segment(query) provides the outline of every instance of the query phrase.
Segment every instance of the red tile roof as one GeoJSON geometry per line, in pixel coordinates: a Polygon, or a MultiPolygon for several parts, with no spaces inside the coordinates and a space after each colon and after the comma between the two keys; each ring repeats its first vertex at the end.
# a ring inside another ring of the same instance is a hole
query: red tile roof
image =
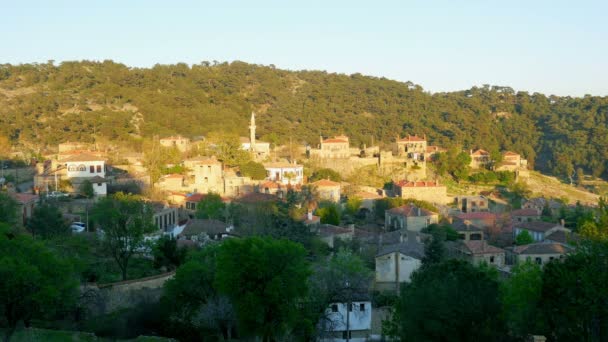
{"type": "Polygon", "coordinates": [[[462,241],[462,244],[473,254],[495,254],[504,253],[503,249],[490,245],[484,240],[471,240],[469,241],[462,241]]]}
{"type": "Polygon", "coordinates": [[[409,204],[394,208],[388,210],[388,212],[395,215],[399,215],[409,217],[417,217],[437,215],[437,214],[433,212],[423,208],[419,208],[412,204],[409,204]]]}
{"type": "Polygon", "coordinates": [[[417,182],[403,180],[396,183],[395,184],[396,186],[401,187],[436,187],[440,186],[438,181],[415,181],[417,182]]]}
{"type": "Polygon", "coordinates": [[[408,135],[409,136],[399,139],[398,138],[398,142],[421,142],[426,141],[426,139],[415,135],[414,136],[408,135]]]}
{"type": "Polygon", "coordinates": [[[470,213],[461,213],[456,215],[456,217],[462,220],[481,219],[491,219],[495,220],[496,218],[496,214],[488,212],[472,212],[470,213]]]}
{"type": "Polygon", "coordinates": [[[382,196],[377,194],[378,193],[366,192],[358,192],[353,196],[362,199],[379,199],[383,198],[382,196]]]}
{"type": "Polygon", "coordinates": [[[165,175],[164,178],[183,178],[183,175],[179,174],[168,174],[170,175],[165,175]]]}
{"type": "Polygon", "coordinates": [[[535,209],[519,209],[511,212],[511,215],[514,216],[540,216],[540,213],[535,209]]]}
{"type": "Polygon", "coordinates": [[[517,254],[565,254],[571,251],[571,248],[560,243],[550,243],[543,242],[539,243],[535,243],[514,247],[513,251],[517,254]]]}
{"type": "Polygon", "coordinates": [[[519,154],[514,152],[508,151],[502,153],[504,154],[502,155],[507,156],[520,156],[519,154]]]}
{"type": "Polygon", "coordinates": [[[489,152],[482,149],[479,149],[475,151],[472,154],[472,155],[477,156],[489,156],[490,154],[489,152]]]}
{"type": "Polygon", "coordinates": [[[331,139],[327,139],[323,140],[323,143],[348,143],[349,141],[347,140],[335,138],[329,138],[331,139]]]}
{"type": "Polygon", "coordinates": [[[33,201],[38,200],[39,196],[34,194],[26,193],[12,193],[9,195],[15,199],[15,200],[21,204],[25,204],[30,202],[33,201]]]}

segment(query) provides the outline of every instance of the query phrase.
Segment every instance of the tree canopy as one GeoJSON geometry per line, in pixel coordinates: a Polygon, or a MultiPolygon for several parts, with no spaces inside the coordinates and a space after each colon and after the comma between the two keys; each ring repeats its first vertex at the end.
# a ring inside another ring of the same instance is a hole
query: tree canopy
{"type": "MultiPolygon", "coordinates": [[[[509,87],[485,85],[452,92],[428,93],[419,85],[357,74],[348,75],[314,71],[290,71],[242,62],[159,65],[149,68],[132,68],[108,60],[101,62],[88,61],[16,65],[4,64],[0,66],[0,88],[13,91],[17,96],[0,96],[0,135],[8,138],[10,143],[44,148],[65,140],[94,141],[111,141],[129,146],[141,146],[142,139],[150,139],[155,135],[181,134],[192,137],[222,131],[238,136],[247,136],[250,111],[258,112],[257,132],[260,137],[272,137],[273,144],[288,142],[291,136],[294,142],[317,145],[321,134],[325,137],[343,133],[349,136],[354,147],[375,142],[386,145],[398,134],[426,134],[433,145],[448,147],[457,144],[466,149],[482,148],[494,154],[502,150],[511,150],[519,153],[539,169],[570,178],[577,169],[596,176],[606,175],[608,155],[608,97],[590,96],[576,98],[515,91],[509,87]]],[[[228,154],[224,154],[226,165],[235,162],[228,154]]]]}

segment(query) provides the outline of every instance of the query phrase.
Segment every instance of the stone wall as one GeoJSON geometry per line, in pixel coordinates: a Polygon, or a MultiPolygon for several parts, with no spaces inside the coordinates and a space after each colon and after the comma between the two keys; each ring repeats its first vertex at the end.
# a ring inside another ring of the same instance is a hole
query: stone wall
{"type": "Polygon", "coordinates": [[[86,310],[90,316],[96,316],[110,313],[122,309],[135,307],[143,303],[157,302],[160,299],[165,282],[174,276],[175,272],[171,272],[150,277],[108,284],[98,284],[92,283],[81,286],[81,304],[86,310]]]}

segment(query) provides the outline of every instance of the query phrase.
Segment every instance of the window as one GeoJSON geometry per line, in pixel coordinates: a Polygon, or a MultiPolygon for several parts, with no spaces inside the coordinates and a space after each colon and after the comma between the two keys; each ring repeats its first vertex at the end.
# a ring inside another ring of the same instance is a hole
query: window
{"type": "Polygon", "coordinates": [[[496,257],[492,256],[490,258],[490,263],[494,263],[495,262],[495,258],[496,257]]]}
{"type": "Polygon", "coordinates": [[[541,265],[542,263],[542,259],[540,257],[536,257],[535,260],[536,264],[541,265]]]}
{"type": "Polygon", "coordinates": [[[365,304],[363,303],[362,302],[359,306],[359,310],[362,312],[365,311],[365,304]]]}
{"type": "Polygon", "coordinates": [[[343,334],[342,339],[348,339],[352,338],[352,331],[343,331],[342,336],[343,334]]]}
{"type": "Polygon", "coordinates": [[[89,169],[90,173],[94,173],[95,172],[94,165],[90,165],[89,169]]]}
{"type": "Polygon", "coordinates": [[[102,183],[97,183],[97,184],[100,188],[102,185],[102,183]]]}
{"type": "Polygon", "coordinates": [[[96,168],[97,173],[101,173],[101,165],[97,165],[96,168]]]}
{"type": "Polygon", "coordinates": [[[352,312],[353,308],[353,304],[351,303],[349,304],[348,305],[348,311],[351,312],[352,312]]]}
{"type": "Polygon", "coordinates": [[[332,312],[338,312],[338,306],[337,304],[333,304],[331,307],[332,312]]]}

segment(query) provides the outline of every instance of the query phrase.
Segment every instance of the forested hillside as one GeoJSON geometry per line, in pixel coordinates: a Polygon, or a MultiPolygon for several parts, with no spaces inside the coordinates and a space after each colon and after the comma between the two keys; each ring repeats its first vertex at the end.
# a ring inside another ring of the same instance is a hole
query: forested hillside
{"type": "Polygon", "coordinates": [[[507,87],[486,86],[458,92],[430,94],[417,85],[355,74],[350,76],[316,71],[288,71],[240,62],[165,65],[158,65],[150,69],[132,68],[111,61],[99,62],[82,61],[53,64],[0,65],[0,135],[9,136],[13,144],[32,149],[44,148],[65,140],[104,141],[111,140],[138,148],[142,139],[177,133],[189,136],[198,136],[221,130],[246,134],[249,116],[252,109],[258,113],[258,136],[277,143],[288,141],[290,136],[296,141],[317,144],[320,135],[327,136],[342,133],[349,135],[355,144],[388,143],[398,134],[426,134],[431,143],[446,146],[457,144],[465,148],[482,148],[495,152],[506,149],[522,153],[539,169],[563,176],[581,168],[587,173],[606,176],[608,165],[608,98],[588,96],[583,98],[558,97],[514,91],[507,87]]]}

